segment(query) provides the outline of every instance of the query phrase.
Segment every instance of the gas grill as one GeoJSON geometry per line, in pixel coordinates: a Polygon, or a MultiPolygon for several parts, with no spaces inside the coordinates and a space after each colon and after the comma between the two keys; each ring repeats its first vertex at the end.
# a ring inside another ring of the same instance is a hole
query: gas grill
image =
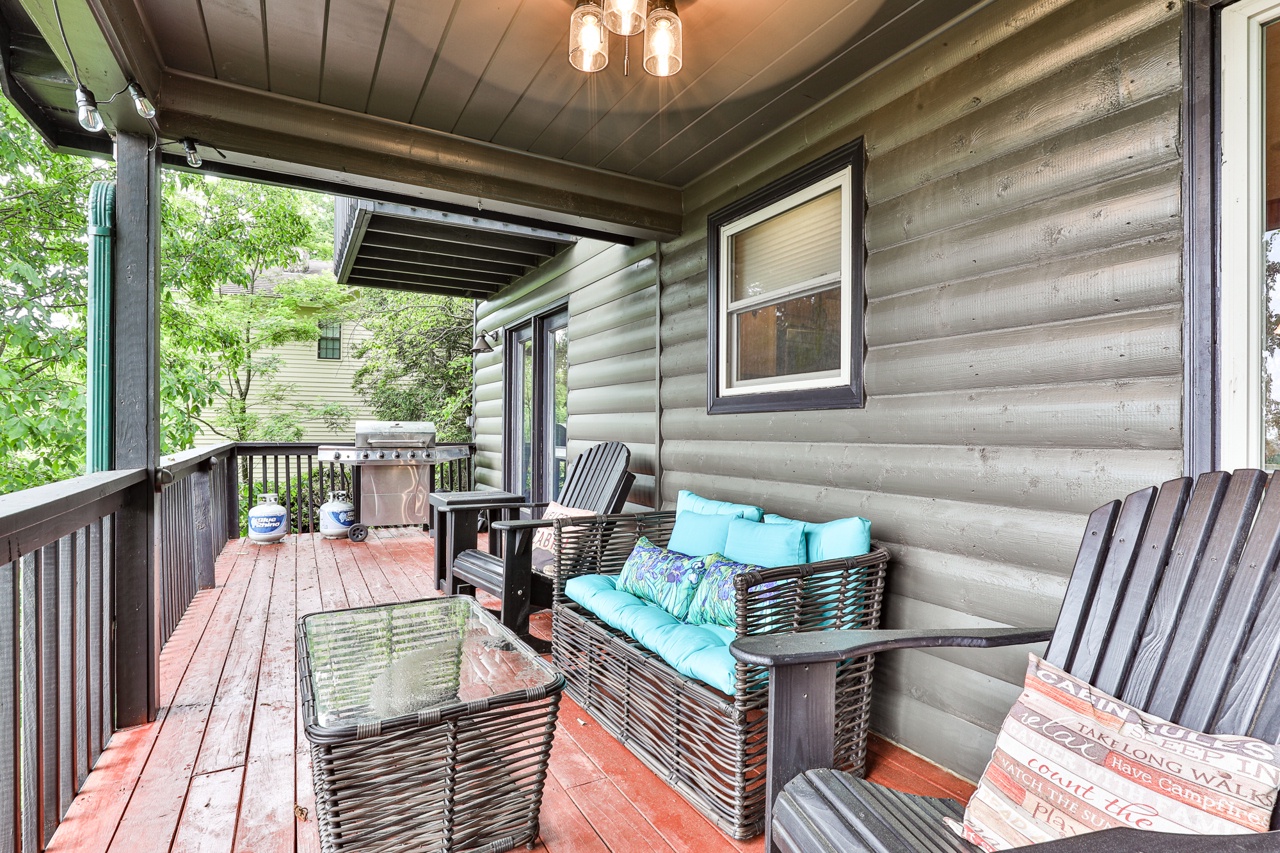
{"type": "Polygon", "coordinates": [[[432,478],[431,466],[437,463],[469,457],[470,450],[464,446],[435,447],[435,425],[429,422],[375,421],[361,420],[355,423],[355,442],[353,446],[325,445],[318,449],[319,460],[342,463],[353,467],[353,481],[356,485],[354,498],[356,521],[349,534],[352,541],[360,542],[366,538],[369,526],[424,524],[429,522],[429,497],[432,478]]]}

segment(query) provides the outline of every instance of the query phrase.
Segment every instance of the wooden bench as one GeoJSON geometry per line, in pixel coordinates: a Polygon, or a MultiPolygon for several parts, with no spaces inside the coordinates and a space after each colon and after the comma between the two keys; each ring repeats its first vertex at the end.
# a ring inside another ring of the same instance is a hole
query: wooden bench
{"type": "MultiPolygon", "coordinates": [[[[1056,626],[1052,629],[892,630],[742,638],[734,643],[735,658],[770,671],[769,848],[791,853],[834,850],[914,853],[918,850],[972,852],[978,850],[944,826],[943,817],[960,819],[964,809],[953,801],[903,794],[832,770],[832,743],[837,721],[832,700],[837,665],[849,657],[902,649],[959,646],[986,648],[1050,640],[1044,659],[1131,705],[1199,732],[1248,735],[1274,743],[1280,740],[1280,691],[1274,684],[1280,659],[1280,581],[1275,573],[1280,552],[1280,479],[1256,470],[1203,474],[1193,489],[1190,479],[1175,479],[1102,506],[1090,516],[1056,626]]],[[[1272,832],[1238,836],[1195,836],[1113,829],[1039,845],[1043,853],[1280,851],[1277,815],[1272,814],[1272,832]]]]}

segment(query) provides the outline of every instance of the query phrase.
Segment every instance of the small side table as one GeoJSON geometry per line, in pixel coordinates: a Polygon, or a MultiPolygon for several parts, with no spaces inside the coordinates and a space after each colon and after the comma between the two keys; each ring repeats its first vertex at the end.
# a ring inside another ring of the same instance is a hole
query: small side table
{"type": "MultiPolygon", "coordinates": [[[[514,505],[526,503],[526,499],[521,495],[503,491],[487,490],[488,491],[432,492],[429,497],[431,512],[431,526],[435,536],[434,581],[437,589],[449,594],[453,591],[446,587],[454,558],[463,551],[475,548],[477,543],[478,516],[482,509],[496,505],[514,505]]],[[[503,521],[517,510],[503,512],[503,521]]]]}
{"type": "Polygon", "coordinates": [[[543,789],[564,678],[468,596],[452,597],[312,614],[299,621],[297,651],[305,735],[311,743],[318,823],[323,853],[505,851],[537,838],[543,789]]]}

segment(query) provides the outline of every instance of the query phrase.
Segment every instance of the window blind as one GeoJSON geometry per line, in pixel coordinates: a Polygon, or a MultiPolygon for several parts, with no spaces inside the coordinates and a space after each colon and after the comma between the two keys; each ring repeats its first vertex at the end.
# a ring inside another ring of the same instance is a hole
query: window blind
{"type": "Polygon", "coordinates": [[[841,192],[838,188],[735,234],[730,238],[731,270],[731,300],[735,301],[755,297],[830,275],[838,277],[841,271],[841,192]]]}

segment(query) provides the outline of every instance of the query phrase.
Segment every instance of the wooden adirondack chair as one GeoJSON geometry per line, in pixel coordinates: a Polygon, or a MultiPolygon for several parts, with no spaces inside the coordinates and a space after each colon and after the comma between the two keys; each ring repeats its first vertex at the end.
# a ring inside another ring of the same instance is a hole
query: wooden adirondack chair
{"type": "MultiPolygon", "coordinates": [[[[504,625],[528,640],[529,614],[534,606],[551,607],[552,580],[532,571],[532,538],[537,529],[552,526],[553,521],[536,518],[494,522],[490,525],[491,537],[500,537],[501,545],[491,547],[496,553],[473,550],[464,551],[455,558],[451,573],[453,594],[473,588],[482,589],[502,599],[501,616],[504,625]]],[[[636,476],[628,470],[630,450],[620,442],[606,442],[593,446],[570,465],[558,501],[563,506],[603,515],[620,512],[636,476]]],[[[537,517],[547,505],[540,503],[494,507],[506,512],[527,508],[537,517]]]]}
{"type": "MultiPolygon", "coordinates": [[[[954,802],[904,794],[831,770],[832,697],[836,661],[857,655],[898,649],[949,646],[992,647],[1050,640],[1044,658],[1096,687],[1150,713],[1198,731],[1248,735],[1274,743],[1280,741],[1280,689],[1272,689],[1280,659],[1280,479],[1256,470],[1202,474],[1192,492],[1190,479],[1176,479],[1103,506],[1090,516],[1056,626],[1052,630],[1016,629],[847,631],[739,639],[732,650],[740,660],[770,667],[768,850],[913,852],[921,850],[966,853],[977,850],[944,825],[943,816],[961,819],[963,807],[954,802]]],[[[1280,815],[1272,814],[1272,832],[1237,836],[1195,836],[1114,829],[1033,846],[1043,853],[1280,851],[1280,815]]]]}

